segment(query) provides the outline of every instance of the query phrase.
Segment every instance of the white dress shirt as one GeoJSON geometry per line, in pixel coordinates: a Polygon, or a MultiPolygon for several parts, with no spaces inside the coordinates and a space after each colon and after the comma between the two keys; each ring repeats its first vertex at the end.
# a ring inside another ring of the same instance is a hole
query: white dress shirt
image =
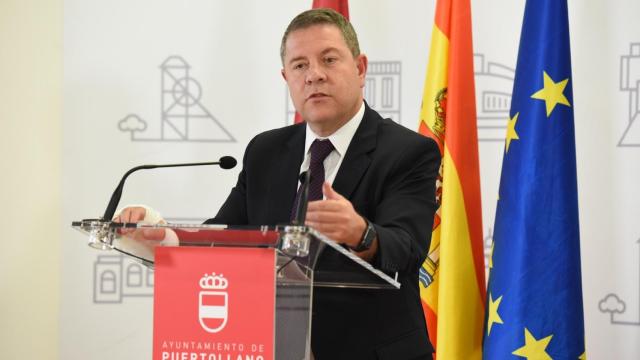
{"type": "Polygon", "coordinates": [[[346,123],[332,134],[327,137],[323,137],[316,135],[307,123],[306,130],[304,160],[301,165],[299,173],[307,171],[309,167],[311,159],[310,147],[314,140],[318,139],[322,140],[329,139],[335,148],[325,159],[323,163],[325,171],[325,180],[332,185],[352,139],[364,116],[365,107],[363,102],[357,113],[346,123]]]}

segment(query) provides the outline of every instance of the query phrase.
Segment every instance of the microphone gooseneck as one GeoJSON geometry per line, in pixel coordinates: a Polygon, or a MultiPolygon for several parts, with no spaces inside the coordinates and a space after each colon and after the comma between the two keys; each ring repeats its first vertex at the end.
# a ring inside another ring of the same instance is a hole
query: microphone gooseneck
{"type": "Polygon", "coordinates": [[[235,167],[237,163],[236,159],[230,156],[223,156],[216,162],[185,163],[153,165],[145,165],[137,166],[127,171],[122,178],[111,197],[107,207],[102,218],[103,221],[109,221],[112,219],[122,195],[124,184],[129,175],[136,171],[146,169],[164,168],[171,167],[188,167],[195,166],[218,165],[223,169],[231,169],[235,167]]]}
{"type": "Polygon", "coordinates": [[[311,178],[311,174],[310,169],[301,173],[299,179],[301,183],[300,195],[299,200],[297,204],[295,216],[292,224],[301,226],[305,224],[308,202],[308,197],[309,187],[311,178]]]}

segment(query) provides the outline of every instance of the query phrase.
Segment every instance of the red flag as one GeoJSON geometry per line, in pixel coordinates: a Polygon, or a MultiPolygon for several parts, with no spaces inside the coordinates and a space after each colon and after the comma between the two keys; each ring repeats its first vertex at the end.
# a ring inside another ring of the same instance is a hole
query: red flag
{"type": "Polygon", "coordinates": [[[340,13],[347,19],[349,19],[348,0],[313,0],[312,8],[316,9],[317,8],[330,8],[340,13]]]}

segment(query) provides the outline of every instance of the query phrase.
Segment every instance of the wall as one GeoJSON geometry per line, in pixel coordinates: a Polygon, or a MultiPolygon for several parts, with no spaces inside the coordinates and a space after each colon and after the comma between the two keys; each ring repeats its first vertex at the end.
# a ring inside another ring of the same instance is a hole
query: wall
{"type": "Polygon", "coordinates": [[[59,344],[58,317],[60,290],[59,278],[61,233],[60,229],[61,213],[60,196],[61,162],[62,0],[43,1],[33,0],[11,0],[0,2],[0,120],[1,127],[0,134],[0,198],[2,202],[0,213],[0,227],[3,233],[0,256],[0,359],[57,359],[59,344]]]}
{"type": "MultiPolygon", "coordinates": [[[[228,1],[70,0],[38,1],[1,1],[0,6],[0,122],[2,215],[0,219],[5,235],[0,258],[0,357],[91,359],[148,359],[151,347],[152,275],[119,256],[89,249],[85,237],[68,226],[72,220],[100,216],[121,174],[138,164],[212,160],[227,154],[240,158],[248,141],[258,132],[291,123],[292,110],[280,73],[278,51],[281,34],[291,17],[310,6],[311,1],[228,1]]],[[[621,0],[610,4],[569,1],[581,225],[585,322],[588,358],[640,359],[640,227],[636,219],[640,211],[640,106],[639,88],[640,72],[640,2],[621,0]]],[[[408,128],[416,128],[427,59],[435,1],[351,0],[349,9],[363,48],[372,63],[366,97],[383,112],[408,128]]],[[[492,107],[478,101],[484,232],[488,249],[491,239],[504,134],[524,6],[524,0],[473,0],[472,4],[477,98],[492,92],[501,94],[492,107]]],[[[225,172],[215,169],[167,170],[136,174],[127,182],[122,203],[149,203],[172,221],[196,222],[215,213],[240,170],[225,172]]]]}

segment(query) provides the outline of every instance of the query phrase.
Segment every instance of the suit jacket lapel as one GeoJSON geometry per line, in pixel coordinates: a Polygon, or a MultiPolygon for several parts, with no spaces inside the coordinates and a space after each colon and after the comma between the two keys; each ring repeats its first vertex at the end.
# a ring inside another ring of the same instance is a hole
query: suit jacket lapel
{"type": "Polygon", "coordinates": [[[294,131],[293,136],[281,146],[278,154],[276,154],[279,163],[274,171],[269,189],[270,193],[265,216],[270,224],[283,223],[289,223],[291,210],[298,186],[299,169],[303,160],[303,156],[305,139],[305,125],[301,124],[294,131]]]}
{"type": "Polygon", "coordinates": [[[349,199],[369,166],[371,161],[370,154],[376,147],[376,141],[378,124],[375,113],[369,107],[365,102],[365,112],[362,120],[349,146],[333,184],[333,188],[343,196],[349,199]]]}

